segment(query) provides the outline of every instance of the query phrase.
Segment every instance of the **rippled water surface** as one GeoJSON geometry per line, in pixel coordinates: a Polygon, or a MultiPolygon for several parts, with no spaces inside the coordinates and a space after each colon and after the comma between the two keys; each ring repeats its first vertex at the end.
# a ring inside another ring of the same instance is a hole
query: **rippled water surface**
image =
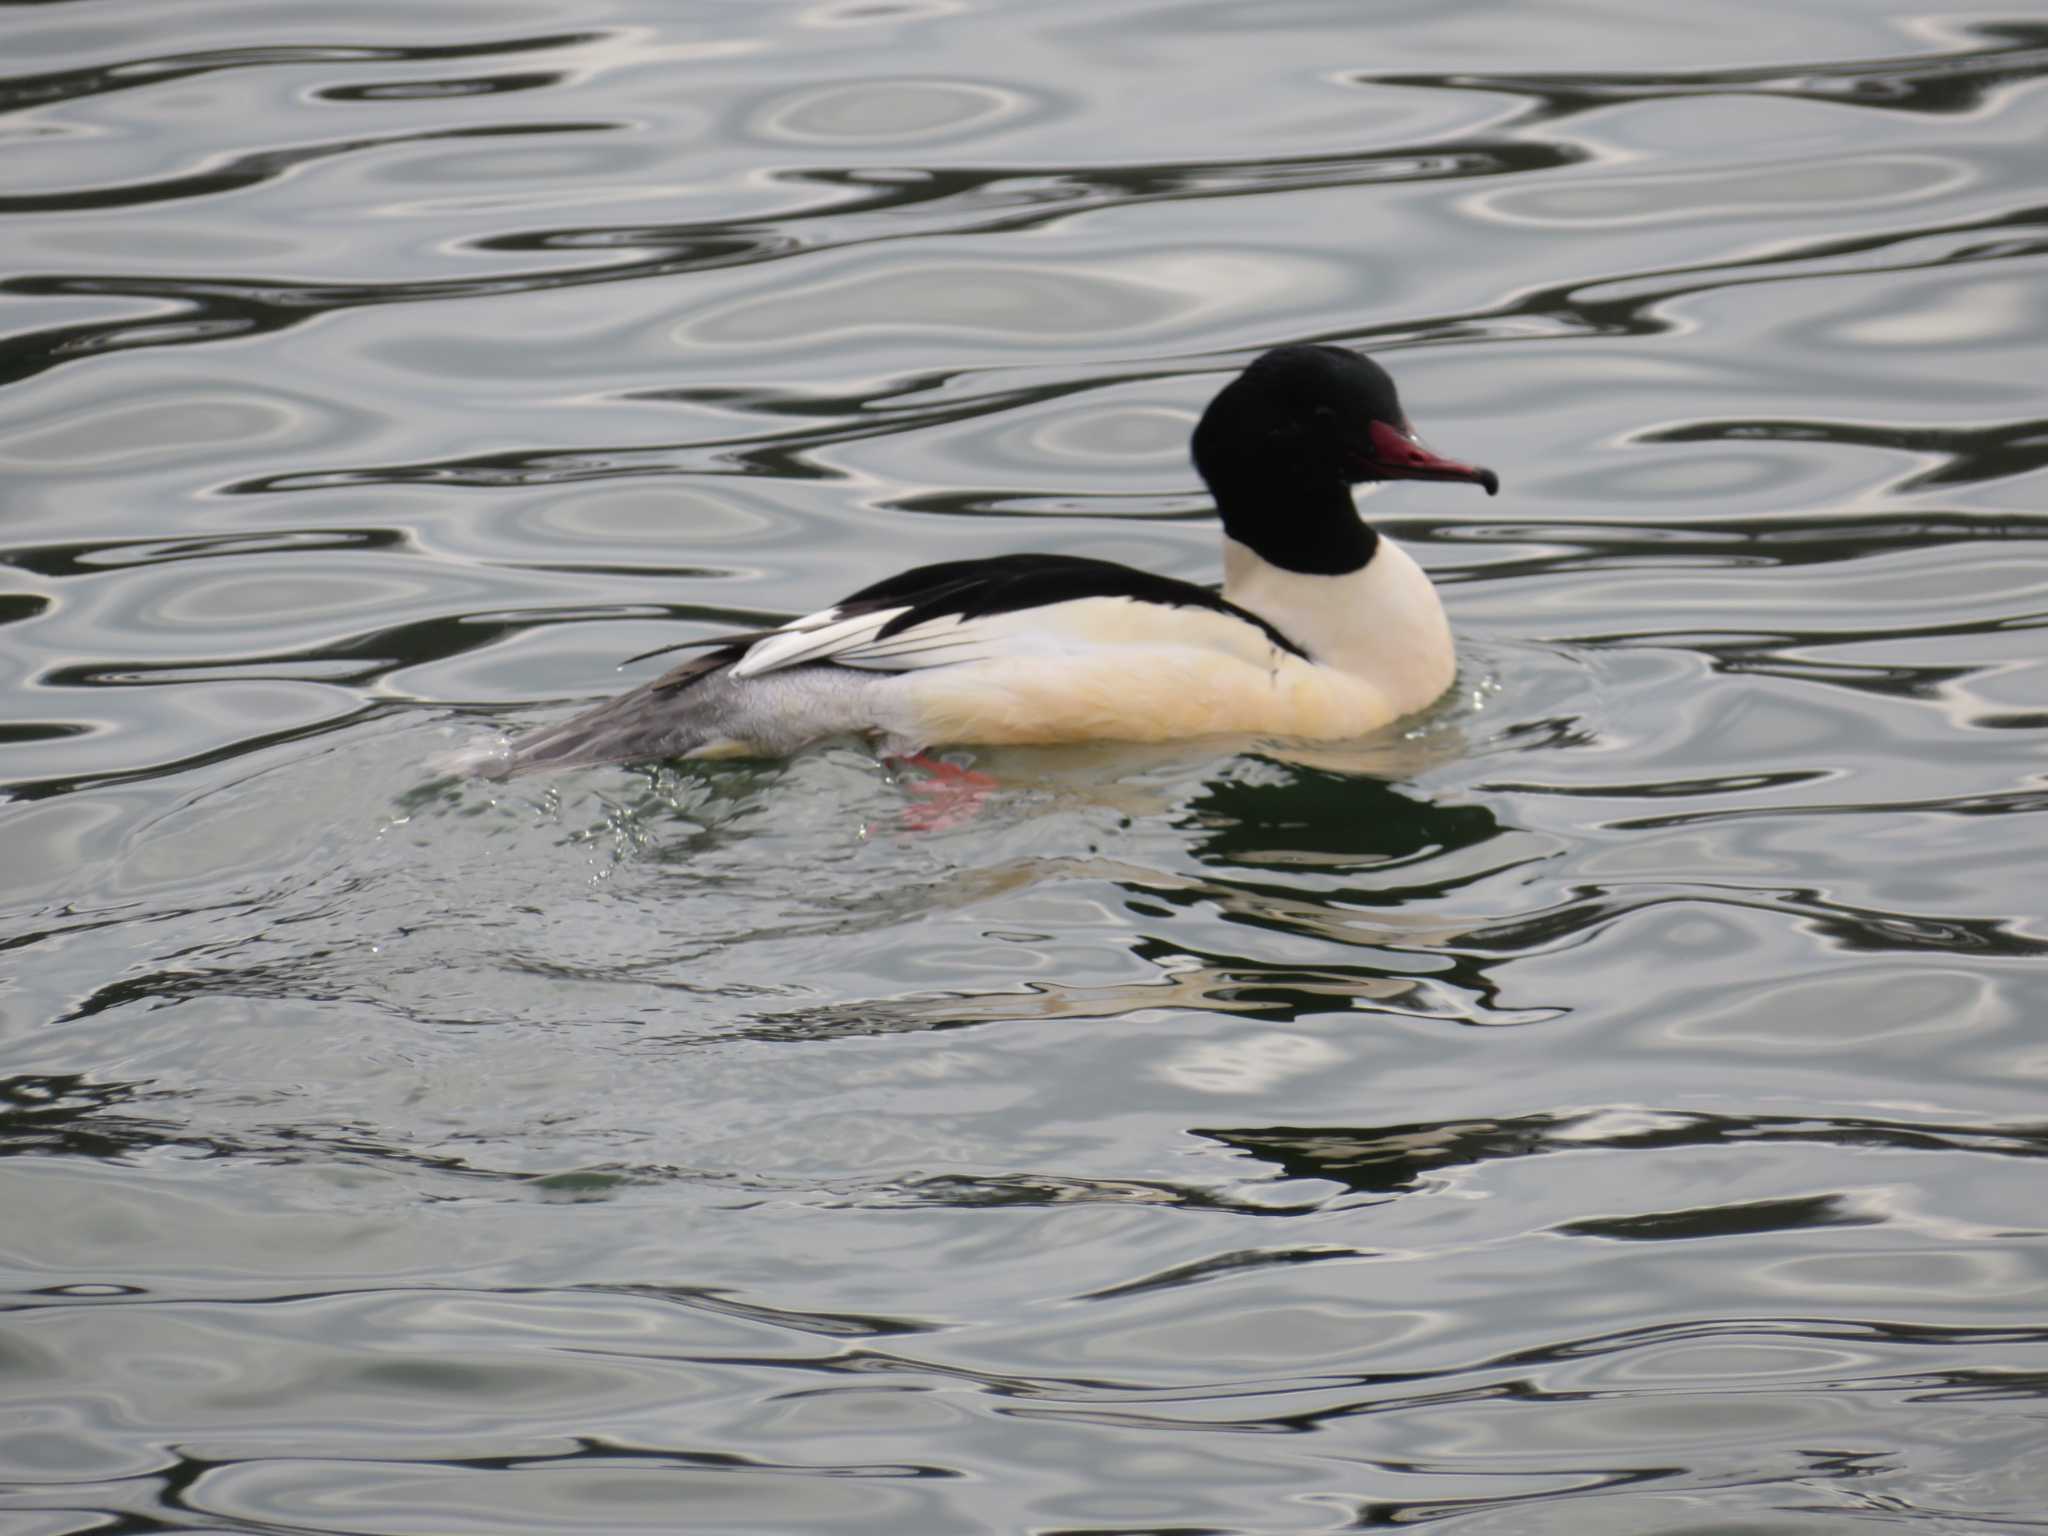
{"type": "Polygon", "coordinates": [[[16,0],[0,15],[0,1207],[0,1527],[12,1532],[1322,1532],[1431,1522],[1456,1534],[2007,1532],[2048,1526],[2048,946],[2040,814],[2048,806],[2047,13],[2032,5],[1470,3],[516,0],[339,6],[235,0],[16,0]],[[972,756],[1002,786],[970,815],[940,814],[853,744],[778,763],[587,770],[487,787],[435,776],[432,760],[653,675],[624,656],[805,610],[910,563],[1035,546],[1213,580],[1216,534],[1184,447],[1195,410],[1252,353],[1314,338],[1382,355],[1435,446],[1498,467],[1506,489],[1390,486],[1364,503],[1439,579],[1463,643],[1458,689],[1415,728],[1345,752],[1102,749],[972,756]]]}

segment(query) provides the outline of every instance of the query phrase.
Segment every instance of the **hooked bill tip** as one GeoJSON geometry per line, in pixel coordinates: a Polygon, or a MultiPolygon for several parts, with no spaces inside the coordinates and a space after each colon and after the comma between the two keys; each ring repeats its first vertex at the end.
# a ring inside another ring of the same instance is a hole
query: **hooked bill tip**
{"type": "Polygon", "coordinates": [[[1476,483],[1480,485],[1490,497],[1498,493],[1500,483],[1498,475],[1490,469],[1479,468],[1475,477],[1476,483]]]}

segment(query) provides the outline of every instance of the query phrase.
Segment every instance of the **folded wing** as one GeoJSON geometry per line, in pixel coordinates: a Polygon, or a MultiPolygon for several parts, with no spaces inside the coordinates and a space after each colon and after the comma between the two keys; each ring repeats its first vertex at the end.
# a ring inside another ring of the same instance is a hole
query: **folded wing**
{"type": "Polygon", "coordinates": [[[1306,654],[1279,630],[1206,588],[1083,557],[1027,554],[923,566],[857,592],[829,609],[809,614],[765,634],[730,637],[719,644],[747,646],[731,666],[735,678],[753,677],[795,666],[824,663],[869,670],[904,671],[1120,644],[1191,645],[1237,652],[1278,649],[1298,655],[1306,654]]]}

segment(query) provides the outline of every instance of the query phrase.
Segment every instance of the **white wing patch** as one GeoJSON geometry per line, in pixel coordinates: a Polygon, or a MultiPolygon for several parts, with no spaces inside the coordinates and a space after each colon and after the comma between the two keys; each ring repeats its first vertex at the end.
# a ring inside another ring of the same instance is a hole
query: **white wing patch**
{"type": "Polygon", "coordinates": [[[781,627],[778,631],[754,643],[732,668],[734,677],[746,678],[806,662],[839,659],[836,652],[869,638],[892,618],[908,610],[902,607],[842,618],[837,607],[803,616],[781,627]]]}
{"type": "Polygon", "coordinates": [[[733,667],[733,674],[742,679],[805,663],[822,662],[873,670],[899,671],[971,661],[997,654],[993,631],[998,627],[988,620],[967,621],[954,614],[923,622],[883,639],[881,632],[893,620],[910,610],[907,605],[841,618],[834,609],[808,616],[755,643],[733,667]]]}
{"type": "Polygon", "coordinates": [[[1178,607],[1118,597],[1090,597],[966,619],[956,614],[930,619],[883,638],[880,631],[911,608],[909,604],[842,618],[836,607],[801,617],[754,644],[732,667],[734,677],[747,678],[802,664],[820,662],[870,670],[907,671],[984,661],[1073,655],[1132,647],[1194,648],[1268,668],[1278,656],[1265,632],[1234,616],[1195,606],[1178,607]]]}

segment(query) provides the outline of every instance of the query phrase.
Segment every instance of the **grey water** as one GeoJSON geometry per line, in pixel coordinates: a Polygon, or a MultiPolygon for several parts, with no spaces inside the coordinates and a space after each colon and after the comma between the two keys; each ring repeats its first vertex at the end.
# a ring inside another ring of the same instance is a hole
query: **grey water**
{"type": "Polygon", "coordinates": [[[468,1532],[1316,1533],[1428,1524],[1452,1534],[2007,1532],[2048,1527],[2048,923],[2041,821],[2048,808],[2048,12],[2029,5],[1159,0],[447,0],[430,6],[193,0],[0,3],[0,1362],[0,1531],[450,1536],[468,1532]],[[1260,744],[956,754],[998,787],[948,815],[853,743],[782,762],[618,767],[478,785],[430,766],[652,676],[637,652],[795,615],[911,563],[1044,548],[1214,580],[1215,530],[1185,450],[1194,412],[1252,354],[1303,339],[1372,351],[1435,448],[1497,468],[1505,490],[1390,485],[1361,501],[1438,579],[1462,643],[1459,685],[1429,716],[1342,751],[1260,744]]]}

